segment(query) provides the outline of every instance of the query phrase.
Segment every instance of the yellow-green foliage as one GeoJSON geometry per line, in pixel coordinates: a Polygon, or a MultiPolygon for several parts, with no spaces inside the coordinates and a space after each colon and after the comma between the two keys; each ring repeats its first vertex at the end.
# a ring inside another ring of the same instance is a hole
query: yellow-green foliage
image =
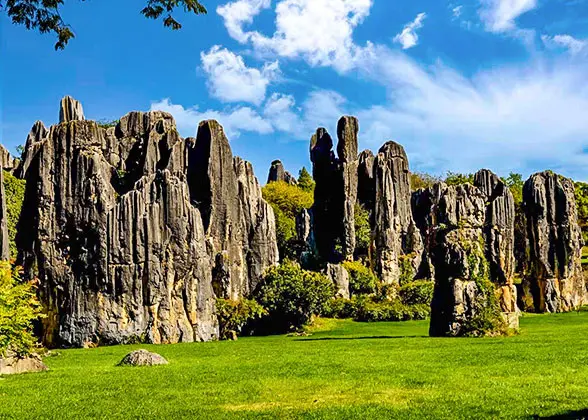
{"type": "Polygon", "coordinates": [[[296,217],[302,210],[312,207],[314,199],[313,192],[304,190],[300,187],[281,181],[268,183],[262,190],[263,197],[272,207],[275,213],[277,237],[281,258],[292,256],[291,253],[293,247],[290,243],[296,236],[296,226],[295,221],[296,217]]]}
{"type": "Polygon", "coordinates": [[[448,185],[460,185],[468,183],[473,184],[474,174],[465,174],[448,171],[444,182],[448,185]]]}
{"type": "Polygon", "coordinates": [[[434,282],[430,280],[418,280],[407,283],[400,288],[398,293],[402,302],[407,305],[414,305],[421,304],[430,305],[433,297],[434,287],[434,282]]]}
{"type": "Polygon", "coordinates": [[[18,267],[13,267],[9,262],[3,261],[0,264],[0,356],[4,355],[8,350],[16,353],[21,356],[25,356],[31,353],[36,343],[36,341],[32,334],[32,322],[41,316],[41,306],[37,300],[32,282],[27,282],[23,283],[19,281],[18,267]]]}
{"type": "Polygon", "coordinates": [[[17,229],[17,225],[20,215],[24,198],[26,182],[13,176],[13,175],[6,171],[4,171],[4,184],[7,212],[7,221],[9,236],[9,240],[11,256],[13,258],[17,258],[17,250],[15,240],[17,229]]]}
{"type": "Polygon", "coordinates": [[[313,193],[315,188],[316,183],[315,182],[309,172],[307,171],[305,167],[303,167],[299,172],[298,182],[298,186],[303,190],[307,192],[313,193]]]}
{"type": "Polygon", "coordinates": [[[248,322],[266,315],[267,311],[259,304],[253,300],[243,299],[239,300],[217,299],[216,304],[217,314],[219,322],[220,336],[221,339],[227,339],[232,338],[232,334],[240,333],[242,329],[248,322]]]}
{"type": "Polygon", "coordinates": [[[372,294],[376,292],[378,284],[378,280],[373,271],[358,261],[347,261],[343,263],[344,268],[348,271],[350,279],[349,282],[350,293],[353,295],[366,294],[372,294]]]}
{"type": "Polygon", "coordinates": [[[575,182],[575,197],[578,215],[578,222],[582,230],[583,235],[585,242],[588,242],[588,183],[580,182],[575,182]]]}
{"type": "Polygon", "coordinates": [[[355,212],[355,227],[356,249],[363,253],[367,254],[370,246],[371,239],[371,235],[370,216],[369,211],[364,208],[361,204],[356,204],[354,214],[355,212]]]}
{"type": "Polygon", "coordinates": [[[415,173],[410,173],[410,184],[413,191],[420,189],[428,188],[432,186],[437,183],[442,181],[442,177],[432,175],[425,173],[415,173]]]}

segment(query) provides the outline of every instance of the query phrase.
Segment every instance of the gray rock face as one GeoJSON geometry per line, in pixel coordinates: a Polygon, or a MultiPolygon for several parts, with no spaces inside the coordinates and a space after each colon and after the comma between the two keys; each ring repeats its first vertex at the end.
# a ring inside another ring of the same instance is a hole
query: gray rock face
{"type": "Polygon", "coordinates": [[[328,263],[326,270],[326,274],[333,282],[335,286],[336,292],[336,297],[350,299],[349,282],[349,275],[346,269],[340,264],[332,264],[328,263]]]}
{"type": "Polygon", "coordinates": [[[295,177],[285,170],[283,165],[280,160],[276,160],[271,163],[269,172],[268,177],[267,183],[274,182],[278,182],[280,181],[285,182],[291,185],[297,185],[297,181],[295,177]]]}
{"type": "Polygon", "coordinates": [[[47,371],[48,369],[41,359],[39,355],[34,355],[24,358],[17,357],[15,354],[10,353],[5,357],[0,359],[0,375],[8,375],[26,373],[47,371]]]}
{"type": "Polygon", "coordinates": [[[342,224],[342,238],[341,238],[343,258],[347,260],[353,260],[356,242],[355,231],[355,206],[357,201],[358,181],[358,139],[359,123],[355,117],[345,116],[339,120],[337,129],[338,135],[338,140],[337,149],[339,160],[339,166],[338,171],[341,177],[341,185],[343,190],[341,195],[343,215],[342,224]]]}
{"type": "Polygon", "coordinates": [[[7,211],[6,206],[6,197],[4,187],[3,174],[4,170],[0,162],[0,260],[9,260],[10,258],[9,238],[8,227],[7,211]]]}
{"type": "Polygon", "coordinates": [[[25,175],[27,182],[20,229],[17,239],[27,276],[39,275],[39,296],[48,309],[48,316],[43,322],[43,340],[49,346],[82,346],[92,343],[114,344],[139,341],[165,343],[211,340],[218,336],[213,285],[237,297],[245,295],[268,264],[275,264],[277,257],[273,211],[261,198],[261,192],[249,164],[233,157],[218,123],[211,121],[203,124],[212,135],[199,134],[198,140],[180,138],[170,114],[159,112],[140,113],[134,112],[122,118],[116,128],[103,129],[92,121],[72,121],[54,126],[46,133],[39,123],[27,142],[25,175]],[[217,283],[225,272],[226,285],[217,283]]]}
{"type": "Polygon", "coordinates": [[[73,121],[81,121],[85,120],[83,110],[81,103],[69,96],[67,96],[62,99],[60,104],[59,121],[61,123],[73,121]]]}
{"type": "Polygon", "coordinates": [[[370,150],[364,150],[359,154],[358,163],[358,193],[357,198],[359,203],[368,211],[373,212],[375,205],[375,174],[374,169],[375,157],[370,150]]]}
{"type": "Polygon", "coordinates": [[[163,365],[167,365],[168,361],[159,354],[150,352],[146,350],[141,349],[132,352],[128,354],[119,362],[118,366],[146,366],[163,365]]]}
{"type": "Polygon", "coordinates": [[[18,178],[25,179],[27,172],[35,158],[38,151],[47,140],[49,132],[41,121],[37,121],[33,126],[29,134],[28,134],[22,158],[15,170],[14,175],[18,178]]]}
{"type": "Polygon", "coordinates": [[[518,312],[517,303],[517,295],[514,283],[515,266],[514,247],[515,206],[512,194],[508,188],[497,175],[488,170],[479,170],[474,177],[474,184],[486,197],[486,212],[484,228],[484,236],[486,244],[486,255],[489,265],[491,281],[499,288],[499,301],[502,312],[507,313],[518,312]]]}
{"type": "Polygon", "coordinates": [[[375,159],[375,204],[374,215],[376,258],[376,270],[383,283],[399,285],[403,280],[411,281],[416,274],[421,262],[423,245],[420,233],[413,219],[411,207],[411,190],[409,180],[409,169],[407,156],[402,146],[392,141],[386,143],[379,151],[375,159]]]}
{"type": "Polygon", "coordinates": [[[500,333],[507,327],[505,321],[512,327],[518,327],[518,312],[516,308],[516,292],[513,285],[514,261],[513,251],[514,207],[511,193],[494,174],[485,169],[475,174],[475,182],[479,187],[468,184],[450,186],[440,183],[430,188],[416,192],[413,196],[413,211],[416,222],[423,235],[428,262],[431,266],[428,271],[435,277],[435,289],[431,310],[430,336],[455,336],[467,334],[500,333]],[[487,317],[494,320],[496,331],[479,331],[475,325],[480,317],[487,317]]]}
{"type": "Polygon", "coordinates": [[[315,193],[315,202],[313,208],[314,223],[313,227],[316,244],[320,256],[327,261],[334,262],[353,259],[353,255],[355,248],[355,206],[357,199],[358,144],[357,135],[359,127],[356,117],[345,116],[340,119],[338,125],[338,143],[337,147],[339,158],[334,156],[332,139],[325,129],[319,128],[311,140],[310,154],[313,165],[313,176],[316,182],[315,193]]]}
{"type": "Polygon", "coordinates": [[[573,181],[549,171],[533,174],[525,183],[523,191],[523,206],[527,221],[527,235],[529,246],[529,272],[525,280],[531,293],[535,311],[540,312],[551,312],[568,311],[578,307],[587,301],[587,286],[582,272],[581,261],[581,251],[583,244],[581,230],[578,224],[573,181]]]}
{"type": "Polygon", "coordinates": [[[18,163],[18,159],[14,159],[9,152],[4,146],[0,145],[0,164],[4,170],[10,171],[11,172],[14,170],[18,163]]]}

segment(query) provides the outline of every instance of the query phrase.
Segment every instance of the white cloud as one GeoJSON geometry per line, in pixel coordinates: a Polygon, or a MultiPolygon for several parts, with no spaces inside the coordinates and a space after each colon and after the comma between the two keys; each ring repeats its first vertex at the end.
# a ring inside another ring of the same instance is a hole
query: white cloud
{"type": "Polygon", "coordinates": [[[271,6],[271,0],[237,0],[218,7],[216,12],[223,17],[225,25],[230,36],[241,43],[246,43],[250,35],[244,32],[243,27],[246,24],[251,24],[255,16],[257,16],[262,10],[271,6]]]}
{"type": "Polygon", "coordinates": [[[486,25],[486,29],[492,32],[505,32],[512,31],[517,29],[515,21],[518,17],[538,7],[537,0],[481,0],[482,6],[480,10],[480,16],[486,25]]]}
{"type": "Polygon", "coordinates": [[[418,41],[418,36],[415,30],[422,28],[423,24],[422,22],[426,17],[426,13],[419,13],[414,20],[406,25],[403,29],[401,33],[397,34],[394,38],[394,42],[400,43],[403,49],[408,49],[413,47],[417,45],[418,41]]]}
{"type": "Polygon", "coordinates": [[[208,110],[200,112],[197,107],[185,108],[181,105],[173,104],[168,98],[151,104],[151,110],[158,110],[168,112],[174,117],[179,131],[184,137],[195,136],[197,131],[198,125],[201,121],[211,119],[217,120],[223,127],[229,139],[238,137],[242,131],[246,131],[261,134],[268,134],[274,131],[270,122],[261,117],[256,111],[248,107],[238,107],[227,112],[222,112],[214,110],[208,110]]]}
{"type": "Polygon", "coordinates": [[[577,54],[585,50],[588,45],[588,40],[580,40],[566,34],[562,35],[556,35],[552,37],[546,35],[542,35],[541,38],[546,47],[551,48],[562,48],[566,49],[573,55],[577,54]]]}
{"type": "Polygon", "coordinates": [[[294,132],[300,129],[301,123],[299,116],[295,111],[295,101],[293,97],[294,96],[275,93],[267,100],[264,106],[263,114],[272,124],[277,130],[285,132],[294,132]]]}
{"type": "Polygon", "coordinates": [[[241,57],[228,50],[217,45],[212,47],[208,52],[201,52],[202,69],[208,74],[208,87],[211,95],[225,102],[249,102],[258,105],[264,100],[267,88],[271,81],[276,79],[279,72],[278,62],[266,63],[261,70],[254,68],[247,67],[241,57]]]}
{"type": "Polygon", "coordinates": [[[379,46],[371,58],[365,61],[366,73],[385,86],[389,94],[389,103],[355,110],[360,120],[361,133],[360,137],[364,143],[376,149],[387,140],[394,139],[407,147],[412,163],[422,169],[438,171],[452,170],[471,171],[487,166],[503,174],[515,169],[528,172],[550,168],[572,175],[586,175],[585,166],[588,162],[588,156],[581,152],[587,144],[588,122],[584,110],[588,108],[588,88],[585,84],[586,63],[580,64],[561,59],[557,62],[538,61],[512,67],[504,67],[478,73],[472,77],[467,77],[455,69],[439,64],[431,68],[421,65],[404,54],[379,46]]]}
{"type": "Polygon", "coordinates": [[[460,5],[452,8],[453,18],[456,19],[460,17],[462,13],[463,7],[464,6],[460,5]]]}
{"type": "Polygon", "coordinates": [[[340,70],[346,70],[351,67],[356,48],[352,38],[353,31],[369,14],[373,0],[280,0],[276,7],[275,33],[270,37],[255,31],[244,32],[243,23],[252,21],[254,14],[259,13],[262,7],[247,9],[252,11],[245,14],[246,19],[239,19],[229,12],[240,4],[253,2],[239,0],[227,4],[216,10],[223,16],[230,35],[241,43],[250,42],[259,54],[269,53],[290,58],[303,58],[312,66],[332,66],[340,70]]]}

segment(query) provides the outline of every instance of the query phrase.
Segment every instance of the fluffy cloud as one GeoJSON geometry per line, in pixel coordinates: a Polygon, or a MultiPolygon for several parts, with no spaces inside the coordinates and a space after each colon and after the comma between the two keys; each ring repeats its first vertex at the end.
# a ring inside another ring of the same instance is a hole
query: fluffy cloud
{"type": "Polygon", "coordinates": [[[583,113],[588,107],[588,88],[584,85],[586,63],[575,63],[562,59],[555,62],[538,61],[516,66],[483,71],[469,77],[450,67],[439,64],[431,68],[421,65],[404,54],[380,47],[365,64],[369,75],[387,88],[391,100],[388,104],[353,110],[360,117],[361,136],[366,145],[376,148],[387,140],[394,139],[407,146],[412,162],[422,169],[437,171],[453,170],[472,171],[490,165],[492,169],[504,174],[513,169],[529,172],[550,167],[571,175],[586,174],[584,167],[588,162],[588,155],[582,153],[587,143],[588,122],[583,113]]]}
{"type": "Polygon", "coordinates": [[[237,0],[218,7],[216,12],[223,17],[229,35],[236,40],[242,43],[248,42],[249,34],[243,30],[243,26],[252,23],[255,16],[257,16],[262,10],[271,6],[271,0],[237,0]]]}
{"type": "Polygon", "coordinates": [[[299,129],[300,129],[301,123],[300,119],[295,109],[295,101],[293,96],[276,93],[273,93],[264,106],[263,114],[272,124],[276,130],[292,133],[299,129]]]}
{"type": "Polygon", "coordinates": [[[588,40],[579,40],[569,35],[565,34],[563,35],[556,35],[552,37],[551,36],[543,35],[541,38],[546,47],[551,48],[562,48],[566,49],[573,55],[577,54],[585,50],[588,45],[588,40]]]}
{"type": "MultiPolygon", "coordinates": [[[[397,34],[394,38],[394,42],[400,43],[403,49],[408,49],[413,47],[417,45],[418,41],[418,36],[415,30],[422,28],[423,24],[422,22],[426,17],[426,13],[419,13],[415,19],[415,20],[407,24],[403,29],[401,33],[397,34]]],[[[455,8],[454,11],[455,14],[455,8]]]]}
{"type": "Polygon", "coordinates": [[[273,131],[272,125],[255,111],[249,107],[237,107],[227,112],[222,112],[214,110],[199,111],[197,107],[185,108],[181,105],[174,104],[168,98],[151,104],[151,110],[158,110],[168,112],[174,116],[178,129],[182,135],[187,137],[196,135],[198,125],[202,120],[215,119],[222,125],[226,133],[229,138],[235,138],[239,136],[242,131],[252,132],[260,134],[267,134],[273,131]]]}
{"type": "Polygon", "coordinates": [[[536,8],[537,6],[537,0],[481,0],[482,6],[480,11],[480,15],[486,26],[487,30],[494,32],[504,32],[516,30],[515,20],[520,16],[536,8]]]}
{"type": "Polygon", "coordinates": [[[352,65],[356,48],[352,39],[353,30],[369,15],[373,0],[280,0],[276,7],[275,33],[270,37],[255,31],[246,32],[243,28],[244,23],[251,22],[255,14],[259,13],[263,7],[267,6],[266,2],[249,0],[238,0],[219,7],[216,11],[223,17],[230,36],[242,43],[251,43],[257,52],[261,54],[271,53],[290,58],[304,58],[311,66],[332,66],[340,70],[348,70],[352,65]],[[233,12],[238,6],[247,10],[243,18],[236,18],[233,12]]]}
{"type": "Polygon", "coordinates": [[[279,73],[278,61],[265,64],[261,70],[254,68],[247,67],[241,57],[226,49],[219,46],[214,46],[207,52],[201,52],[202,69],[208,74],[208,87],[211,95],[225,102],[248,102],[258,105],[264,100],[267,88],[271,81],[275,79],[279,73]]]}

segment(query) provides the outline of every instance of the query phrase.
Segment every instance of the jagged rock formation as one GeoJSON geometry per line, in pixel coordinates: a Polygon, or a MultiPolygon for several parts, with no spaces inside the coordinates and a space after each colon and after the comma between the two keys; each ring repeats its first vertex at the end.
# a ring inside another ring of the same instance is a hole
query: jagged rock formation
{"type": "Polygon", "coordinates": [[[367,210],[372,212],[375,206],[374,202],[375,198],[375,176],[374,169],[375,157],[370,150],[364,150],[359,154],[358,163],[358,186],[357,201],[367,210]]]}
{"type": "Polygon", "coordinates": [[[421,220],[419,225],[427,228],[422,233],[429,236],[426,240],[430,245],[429,251],[435,274],[435,287],[431,310],[430,336],[455,336],[470,333],[470,322],[486,309],[487,300],[494,291],[486,291],[488,271],[485,250],[484,229],[486,210],[486,196],[477,188],[469,184],[448,187],[441,183],[419,193],[417,204],[431,206],[420,210],[417,214],[426,216],[426,220],[421,220]]]}
{"type": "MultiPolygon", "coordinates": [[[[515,264],[514,251],[514,244],[515,208],[514,199],[509,189],[500,179],[497,175],[488,170],[484,169],[477,172],[474,177],[474,184],[486,197],[486,212],[484,228],[484,236],[486,244],[486,255],[489,265],[491,281],[498,287],[501,312],[510,314],[518,312],[516,287],[514,285],[515,264]]],[[[518,319],[516,315],[510,318],[518,319]]]]}
{"type": "Polygon", "coordinates": [[[80,346],[89,343],[120,343],[139,340],[156,343],[184,342],[214,339],[218,334],[213,286],[223,295],[238,297],[247,293],[265,267],[278,262],[273,212],[264,201],[249,164],[233,157],[221,127],[214,121],[202,122],[197,139],[181,139],[171,115],[163,112],[133,112],[122,118],[117,126],[105,129],[93,122],[80,119],[83,114],[80,104],[66,98],[61,106],[65,121],[47,130],[37,122],[28,140],[22,168],[27,184],[17,241],[28,277],[39,275],[39,294],[49,311],[43,327],[44,342],[49,345],[80,346]]]}
{"type": "Polygon", "coordinates": [[[280,160],[276,160],[271,163],[270,170],[269,170],[267,183],[274,182],[278,182],[280,181],[285,182],[291,185],[297,185],[298,183],[294,176],[284,169],[282,162],[280,160]]]}
{"type": "Polygon", "coordinates": [[[36,121],[30,131],[27,137],[24,150],[21,161],[20,161],[15,170],[14,174],[17,178],[26,179],[27,172],[31,165],[39,149],[45,142],[49,134],[49,132],[45,126],[41,121],[36,121]]]}
{"type": "Polygon", "coordinates": [[[338,173],[340,174],[341,180],[343,204],[342,234],[341,240],[342,244],[342,254],[344,259],[349,260],[353,259],[356,244],[355,229],[355,207],[357,199],[358,187],[358,139],[359,123],[355,117],[345,116],[338,121],[337,131],[338,137],[337,151],[339,163],[338,173]]]}
{"type": "Polygon", "coordinates": [[[4,147],[5,146],[0,145],[0,164],[4,170],[11,172],[15,169],[19,162],[19,160],[12,157],[8,150],[4,147]]]}
{"type": "Polygon", "coordinates": [[[529,248],[528,272],[524,282],[528,285],[525,289],[531,293],[534,309],[538,312],[555,312],[571,310],[586,302],[588,297],[587,285],[583,276],[581,264],[581,252],[583,244],[581,230],[578,224],[573,181],[549,171],[533,174],[525,183],[523,191],[523,206],[526,217],[529,248]]]}
{"type": "Polygon", "coordinates": [[[430,188],[415,192],[413,196],[413,214],[424,239],[425,255],[421,269],[425,274],[432,274],[435,279],[435,290],[432,305],[430,332],[432,336],[479,334],[475,327],[480,319],[492,320],[498,333],[506,327],[518,328],[518,310],[516,306],[516,290],[514,286],[514,200],[506,185],[494,174],[487,170],[482,170],[474,175],[474,185],[467,184],[452,186],[440,183],[430,188]]]}
{"type": "Polygon", "coordinates": [[[0,260],[6,260],[10,259],[9,237],[8,228],[8,224],[6,204],[6,197],[4,187],[3,167],[0,162],[0,260]]]}
{"type": "Polygon", "coordinates": [[[81,121],[85,120],[82,106],[80,102],[74,99],[70,96],[67,96],[62,99],[60,104],[59,121],[61,123],[73,121],[81,121]]]}
{"type": "Polygon", "coordinates": [[[342,264],[331,264],[327,264],[326,273],[327,277],[334,283],[336,291],[336,297],[350,299],[349,282],[349,275],[348,271],[344,268],[342,264]]]}
{"type": "Polygon", "coordinates": [[[413,280],[421,263],[423,246],[421,236],[413,219],[411,207],[411,194],[408,159],[402,146],[390,140],[379,151],[374,163],[375,185],[374,229],[376,252],[376,270],[380,278],[384,283],[398,285],[403,282],[413,280]]]}
{"type": "Polygon", "coordinates": [[[319,128],[311,140],[310,154],[313,165],[313,174],[316,184],[313,211],[314,221],[313,228],[317,249],[322,258],[330,262],[340,262],[341,260],[352,259],[355,248],[355,205],[357,198],[358,172],[357,137],[359,126],[356,117],[343,116],[338,122],[338,158],[334,155],[332,138],[324,128],[319,128]]]}

